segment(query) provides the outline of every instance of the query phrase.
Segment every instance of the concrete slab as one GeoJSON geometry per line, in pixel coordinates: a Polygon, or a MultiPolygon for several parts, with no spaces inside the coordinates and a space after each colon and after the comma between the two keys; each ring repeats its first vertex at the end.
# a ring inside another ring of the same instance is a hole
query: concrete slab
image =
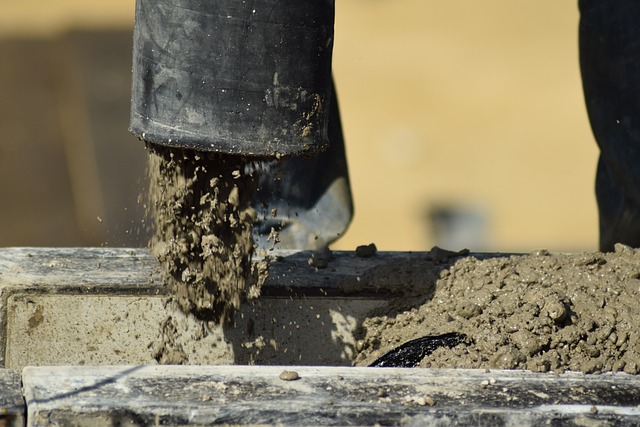
{"type": "Polygon", "coordinates": [[[23,426],[25,422],[26,406],[22,394],[20,373],[12,370],[0,369],[0,426],[13,427],[23,426]]]}
{"type": "Polygon", "coordinates": [[[632,426],[640,423],[640,382],[636,377],[624,374],[591,375],[573,374],[537,374],[521,371],[442,370],[382,368],[228,366],[121,366],[117,367],[27,367],[22,373],[28,412],[28,426],[55,425],[99,426],[124,425],[396,425],[612,425],[632,426]],[[297,373],[298,380],[282,380],[284,370],[297,373]]]}
{"type": "Polygon", "coordinates": [[[178,312],[167,309],[168,292],[161,282],[156,262],[145,249],[107,248],[0,248],[0,362],[5,367],[17,369],[30,365],[94,365],[155,364],[154,349],[159,340],[160,326],[168,315],[179,320],[182,330],[176,342],[188,356],[190,364],[273,364],[350,365],[356,344],[354,332],[372,310],[382,305],[388,298],[411,284],[411,272],[401,266],[425,261],[425,253],[383,253],[370,258],[357,258],[353,252],[337,252],[327,268],[317,269],[309,265],[310,252],[277,252],[270,269],[270,276],[260,299],[246,304],[227,327],[205,324],[178,312]]]}

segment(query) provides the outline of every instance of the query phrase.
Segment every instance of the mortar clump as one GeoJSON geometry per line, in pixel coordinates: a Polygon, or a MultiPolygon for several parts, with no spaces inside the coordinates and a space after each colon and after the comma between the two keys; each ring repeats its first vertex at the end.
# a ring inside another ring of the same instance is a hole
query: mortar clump
{"type": "Polygon", "coordinates": [[[225,322],[233,311],[239,308],[243,299],[251,299],[259,296],[261,287],[267,278],[267,260],[252,264],[255,249],[251,230],[257,215],[251,204],[258,182],[257,172],[249,166],[252,161],[242,156],[214,153],[208,153],[148,144],[149,160],[149,205],[151,220],[155,231],[150,243],[153,255],[160,261],[164,281],[172,289],[175,302],[185,313],[190,313],[205,321],[225,322]]]}

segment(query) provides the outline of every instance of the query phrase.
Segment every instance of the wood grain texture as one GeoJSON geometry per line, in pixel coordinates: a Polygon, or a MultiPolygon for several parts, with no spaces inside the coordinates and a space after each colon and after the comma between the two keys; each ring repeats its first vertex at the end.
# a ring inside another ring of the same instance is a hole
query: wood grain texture
{"type": "Polygon", "coordinates": [[[388,368],[225,366],[210,367],[197,366],[121,366],[117,367],[31,367],[24,370],[23,377],[30,427],[53,422],[63,425],[82,420],[79,425],[112,425],[116,423],[142,425],[206,425],[219,424],[252,425],[494,425],[635,425],[640,419],[640,383],[635,377],[624,374],[596,375],[569,374],[553,375],[514,371],[442,370],[388,368]],[[299,380],[285,381],[279,377],[283,370],[298,372],[299,380]]]}

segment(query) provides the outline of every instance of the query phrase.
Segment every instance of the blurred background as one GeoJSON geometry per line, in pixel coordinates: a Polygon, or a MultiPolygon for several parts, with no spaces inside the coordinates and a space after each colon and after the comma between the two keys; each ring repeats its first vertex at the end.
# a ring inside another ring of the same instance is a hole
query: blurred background
{"type": "MultiPolygon", "coordinates": [[[[342,116],[356,212],[351,228],[333,249],[350,249],[373,242],[382,250],[427,250],[436,244],[449,249],[468,248],[475,251],[527,251],[542,248],[563,252],[597,249],[597,214],[593,191],[597,149],[590,130],[582,96],[577,49],[578,2],[506,0],[446,0],[337,0],[334,70],[342,116]]],[[[127,133],[130,94],[131,52],[134,0],[22,0],[2,2],[0,17],[0,246],[144,246],[147,238],[139,196],[144,193],[146,153],[143,144],[127,133]]]]}

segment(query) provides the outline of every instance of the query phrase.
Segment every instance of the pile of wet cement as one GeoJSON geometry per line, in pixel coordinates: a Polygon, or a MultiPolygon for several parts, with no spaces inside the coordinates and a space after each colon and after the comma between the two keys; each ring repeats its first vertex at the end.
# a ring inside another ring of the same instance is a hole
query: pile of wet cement
{"type": "Polygon", "coordinates": [[[441,347],[421,361],[420,367],[526,369],[539,372],[568,370],[585,372],[622,371],[635,374],[640,373],[640,252],[618,244],[615,253],[591,253],[554,256],[542,250],[525,256],[463,257],[452,260],[442,260],[439,276],[434,280],[432,271],[426,272],[425,280],[434,286],[424,290],[424,283],[370,316],[363,322],[356,364],[367,365],[386,352],[409,340],[424,336],[455,332],[465,334],[469,340],[452,348],[441,347]]]}
{"type": "Polygon", "coordinates": [[[174,292],[175,300],[182,310],[208,320],[224,321],[233,310],[237,309],[244,298],[254,298],[259,295],[261,286],[266,278],[266,264],[251,265],[254,248],[252,236],[252,226],[256,218],[256,212],[251,206],[252,197],[256,189],[257,177],[247,167],[250,161],[240,156],[224,155],[150,145],[149,150],[149,204],[151,218],[155,231],[151,244],[152,251],[161,263],[164,279],[174,292]]]}

